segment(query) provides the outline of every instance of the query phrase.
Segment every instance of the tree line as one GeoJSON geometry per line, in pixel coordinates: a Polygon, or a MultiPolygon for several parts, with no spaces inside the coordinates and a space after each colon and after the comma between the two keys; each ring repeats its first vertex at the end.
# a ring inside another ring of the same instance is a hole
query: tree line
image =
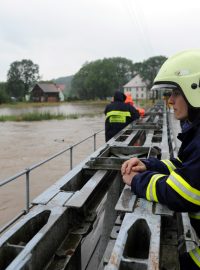
{"type": "Polygon", "coordinates": [[[122,89],[125,84],[132,78],[139,73],[141,77],[147,84],[147,89],[150,89],[153,83],[153,81],[157,73],[161,66],[167,58],[164,56],[155,56],[157,57],[152,57],[142,62],[134,63],[130,60],[125,58],[120,57],[110,58],[106,58],[102,60],[98,60],[85,64],[74,76],[71,87],[71,96],[78,97],[82,99],[96,99],[94,98],[104,99],[113,95],[114,91],[117,89],[122,89]]]}
{"type": "MultiPolygon", "coordinates": [[[[136,75],[139,74],[146,83],[149,90],[157,73],[163,63],[167,58],[164,56],[155,56],[141,62],[134,63],[130,60],[122,57],[105,58],[103,59],[85,63],[77,73],[73,77],[68,95],[68,99],[82,99],[86,100],[93,99],[105,99],[113,95],[114,91],[118,89],[122,89],[127,82],[136,75]]],[[[34,84],[40,80],[39,69],[39,65],[33,63],[31,60],[25,59],[13,62],[10,66],[7,76],[7,82],[0,82],[0,103],[8,102],[14,98],[18,100],[24,100],[24,97],[29,94],[30,89],[34,86],[34,84]]]]}

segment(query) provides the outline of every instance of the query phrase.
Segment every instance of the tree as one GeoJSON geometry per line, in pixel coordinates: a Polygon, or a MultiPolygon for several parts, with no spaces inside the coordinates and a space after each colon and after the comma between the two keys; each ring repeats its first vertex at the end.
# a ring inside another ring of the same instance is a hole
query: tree
{"type": "Polygon", "coordinates": [[[0,82],[0,104],[9,102],[10,101],[10,97],[8,95],[6,91],[6,83],[2,82],[0,82]]]}
{"type": "Polygon", "coordinates": [[[139,73],[141,73],[142,67],[142,63],[140,62],[137,63],[134,63],[133,66],[133,77],[134,77],[138,74],[140,74],[141,77],[143,76],[139,73]]]}
{"type": "Polygon", "coordinates": [[[112,96],[115,90],[121,88],[131,78],[133,69],[133,65],[132,61],[125,58],[118,57],[114,58],[105,58],[102,60],[97,60],[93,62],[87,63],[75,74],[72,81],[71,94],[73,96],[79,97],[81,99],[93,99],[97,98],[104,99],[107,97],[112,96]]]}
{"type": "Polygon", "coordinates": [[[133,66],[136,75],[138,72],[140,75],[147,84],[147,89],[149,89],[152,87],[154,78],[155,78],[159,70],[162,65],[167,59],[165,56],[154,56],[156,57],[152,57],[146,60],[141,63],[135,63],[133,66]]]}
{"type": "Polygon", "coordinates": [[[16,61],[11,64],[7,76],[7,89],[11,96],[22,98],[27,94],[28,94],[29,89],[35,84],[40,77],[39,74],[39,67],[38,65],[33,63],[31,60],[24,59],[20,61],[16,61]]]}

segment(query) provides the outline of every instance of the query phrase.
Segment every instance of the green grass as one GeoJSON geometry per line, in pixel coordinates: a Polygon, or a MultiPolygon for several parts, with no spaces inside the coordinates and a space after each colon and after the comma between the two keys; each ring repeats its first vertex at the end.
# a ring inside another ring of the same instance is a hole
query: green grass
{"type": "Polygon", "coordinates": [[[92,117],[96,116],[102,113],[95,113],[77,114],[71,114],[67,115],[63,114],[53,114],[49,112],[44,112],[42,113],[36,112],[32,113],[29,113],[17,115],[4,115],[0,116],[0,122],[11,121],[18,121],[16,122],[23,121],[35,121],[50,120],[54,119],[58,120],[71,119],[77,119],[81,117],[92,117]]]}
{"type": "Polygon", "coordinates": [[[110,102],[109,101],[93,100],[88,101],[80,100],[79,101],[61,102],[17,102],[2,104],[0,104],[0,108],[5,108],[20,109],[34,107],[45,107],[58,106],[71,104],[92,105],[105,105],[110,102]]]}

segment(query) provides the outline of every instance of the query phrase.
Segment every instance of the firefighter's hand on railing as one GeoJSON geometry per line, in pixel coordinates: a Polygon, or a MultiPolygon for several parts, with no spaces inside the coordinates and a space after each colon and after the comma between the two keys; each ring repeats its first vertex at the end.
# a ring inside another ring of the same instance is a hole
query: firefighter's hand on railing
{"type": "Polygon", "coordinates": [[[140,172],[146,171],[146,167],[145,165],[140,159],[136,158],[131,158],[123,163],[121,168],[121,172],[124,183],[128,184],[126,185],[131,185],[132,180],[134,176],[138,174],[140,172]]]}
{"type": "Polygon", "coordinates": [[[128,185],[131,186],[132,181],[134,176],[138,174],[138,172],[131,171],[131,173],[130,174],[126,174],[126,173],[122,175],[123,182],[128,185]]]}
{"type": "Polygon", "coordinates": [[[131,185],[132,180],[134,176],[138,174],[140,172],[142,172],[146,170],[146,167],[144,163],[139,159],[134,157],[126,161],[122,164],[121,171],[122,176],[124,183],[128,184],[126,185],[131,185]]]}
{"type": "Polygon", "coordinates": [[[133,172],[138,172],[136,173],[146,171],[146,167],[144,163],[139,159],[135,157],[133,158],[132,158],[126,161],[122,164],[121,171],[122,175],[126,174],[130,174],[133,170],[133,172]]]}

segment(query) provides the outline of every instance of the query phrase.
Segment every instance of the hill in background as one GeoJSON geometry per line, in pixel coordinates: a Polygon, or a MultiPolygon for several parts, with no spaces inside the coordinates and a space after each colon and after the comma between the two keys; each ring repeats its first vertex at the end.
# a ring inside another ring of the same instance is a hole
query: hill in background
{"type": "Polygon", "coordinates": [[[65,86],[64,94],[67,98],[68,97],[71,89],[71,82],[73,78],[73,75],[69,76],[63,77],[56,78],[58,79],[53,79],[52,81],[57,84],[64,84],[65,86]]]}

